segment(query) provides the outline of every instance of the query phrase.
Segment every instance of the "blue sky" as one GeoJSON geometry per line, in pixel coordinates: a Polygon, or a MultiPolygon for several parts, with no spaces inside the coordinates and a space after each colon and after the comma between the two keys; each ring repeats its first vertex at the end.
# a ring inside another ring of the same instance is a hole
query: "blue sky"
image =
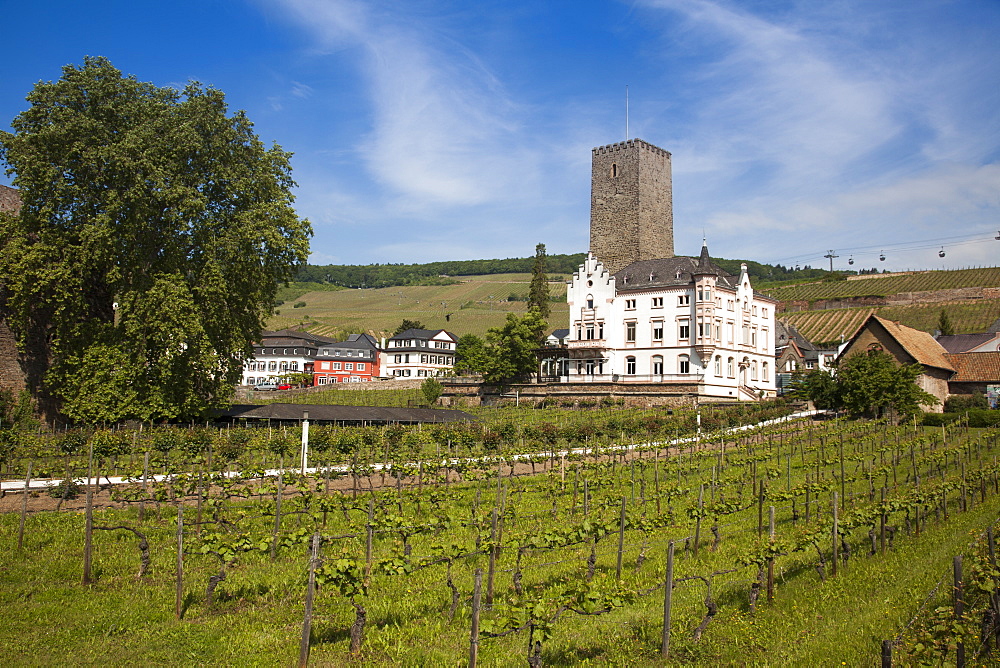
{"type": "Polygon", "coordinates": [[[314,223],[312,263],[418,262],[531,255],[540,241],[554,254],[588,249],[590,149],[626,138],[626,85],[629,91],[628,132],[673,153],[675,252],[697,255],[704,233],[714,256],[828,267],[827,250],[840,254],[835,266],[905,269],[997,265],[1000,256],[1000,136],[1000,4],[994,0],[701,1],[377,0],[175,0],[171,2],[4,0],[0,71],[0,126],[25,108],[24,96],[37,80],[57,80],[65,63],[81,63],[84,55],[106,55],[117,68],[164,87],[197,80],[224,90],[231,107],[246,109],[262,139],[292,150],[298,212],[314,223]]]}

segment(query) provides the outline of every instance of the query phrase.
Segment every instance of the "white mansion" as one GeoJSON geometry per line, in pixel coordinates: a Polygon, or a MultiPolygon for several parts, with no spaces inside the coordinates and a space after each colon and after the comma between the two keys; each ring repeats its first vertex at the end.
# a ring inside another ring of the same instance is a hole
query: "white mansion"
{"type": "Polygon", "coordinates": [[[570,310],[568,381],[573,382],[602,381],[671,383],[686,386],[697,383],[699,396],[727,399],[750,400],[775,394],[774,361],[775,301],[754,292],[745,268],[737,278],[710,262],[706,245],[699,258],[679,257],[637,261],[612,276],[591,253],[569,283],[567,294],[570,310]]]}

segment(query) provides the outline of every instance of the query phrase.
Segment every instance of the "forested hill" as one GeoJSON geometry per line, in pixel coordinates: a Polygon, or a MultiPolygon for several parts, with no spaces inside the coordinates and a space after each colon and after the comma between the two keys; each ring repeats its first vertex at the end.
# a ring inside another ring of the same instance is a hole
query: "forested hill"
{"type": "MultiPolygon", "coordinates": [[[[324,283],[353,288],[377,288],[407,285],[446,284],[451,282],[449,277],[532,272],[534,256],[523,258],[448,261],[418,264],[322,265],[304,265],[295,280],[305,282],[324,283]]],[[[754,279],[767,282],[821,278],[830,272],[807,267],[800,270],[746,261],[750,276],[754,279]]],[[[573,254],[555,254],[546,256],[546,273],[556,275],[571,275],[585,259],[585,253],[573,254]]],[[[712,261],[735,276],[739,274],[741,260],[728,260],[719,258],[712,261]]]]}

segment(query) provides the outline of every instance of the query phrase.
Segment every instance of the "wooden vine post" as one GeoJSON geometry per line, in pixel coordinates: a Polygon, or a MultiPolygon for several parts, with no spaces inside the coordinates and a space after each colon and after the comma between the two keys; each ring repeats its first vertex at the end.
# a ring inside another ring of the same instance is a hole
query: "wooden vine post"
{"type": "Polygon", "coordinates": [[[176,537],[177,541],[176,570],[175,607],[175,615],[177,619],[181,618],[183,611],[183,573],[184,569],[183,556],[183,535],[184,531],[183,510],[183,506],[179,504],[178,507],[176,537]]]}
{"type": "Polygon", "coordinates": [[[480,568],[475,571],[474,589],[472,603],[472,622],[470,634],[470,653],[469,664],[470,668],[476,668],[478,655],[479,635],[481,600],[482,569],[480,568]]]}
{"type": "MultiPolygon", "coordinates": [[[[961,620],[964,614],[963,570],[962,559],[962,555],[954,556],[953,563],[954,593],[954,616],[956,620],[961,620]]],[[[965,664],[965,646],[963,642],[958,642],[956,648],[956,664],[957,668],[964,668],[965,664]]]]}
{"type": "Polygon", "coordinates": [[[491,608],[493,603],[494,583],[496,560],[498,553],[498,512],[496,506],[493,510],[491,518],[491,534],[490,539],[491,543],[490,550],[487,580],[486,601],[487,610],[491,608]]]}
{"type": "Polygon", "coordinates": [[[769,542],[772,548],[772,553],[769,555],[767,569],[767,597],[769,602],[773,601],[774,597],[774,586],[775,582],[774,565],[773,547],[775,540],[775,506],[769,506],[769,542]]]}
{"type": "Polygon", "coordinates": [[[695,528],[693,550],[693,556],[697,557],[699,549],[702,517],[704,502],[704,485],[702,484],[699,489],[696,523],[695,528]]]}
{"type": "Polygon", "coordinates": [[[315,570],[318,564],[319,556],[320,534],[317,532],[312,535],[310,558],[308,569],[308,577],[305,602],[305,608],[299,654],[299,668],[305,668],[308,664],[310,649],[310,641],[313,610],[313,605],[316,583],[315,570]]]}
{"type": "Polygon", "coordinates": [[[93,443],[91,439],[88,457],[87,491],[86,498],[85,523],[85,539],[83,573],[83,577],[82,581],[84,585],[91,584],[92,580],[91,576],[92,554],[93,518],[93,492],[92,485],[93,443]]]}
{"type": "MultiPolygon", "coordinates": [[[[32,474],[32,470],[33,462],[29,460],[23,491],[22,505],[21,509],[18,536],[17,548],[20,552],[23,548],[23,542],[27,509],[27,504],[32,474]]],[[[67,480],[64,484],[68,484],[67,480]]]]}
{"type": "Polygon", "coordinates": [[[370,578],[372,569],[373,557],[373,538],[374,526],[373,522],[374,516],[374,497],[369,494],[369,504],[366,528],[366,549],[365,553],[366,557],[365,574],[366,581],[370,578]]]}
{"type": "Polygon", "coordinates": [[[832,499],[832,560],[831,575],[837,576],[839,557],[839,531],[838,520],[839,522],[838,496],[838,492],[833,492],[832,499]]]}
{"type": "Polygon", "coordinates": [[[626,519],[626,497],[623,496],[621,502],[618,548],[617,552],[616,575],[616,580],[620,580],[621,576],[623,555],[624,538],[626,519]]]}
{"type": "Polygon", "coordinates": [[[664,588],[665,589],[664,598],[663,625],[661,647],[661,656],[664,660],[668,657],[669,647],[672,598],[674,557],[674,541],[669,541],[668,547],[664,588]]]}

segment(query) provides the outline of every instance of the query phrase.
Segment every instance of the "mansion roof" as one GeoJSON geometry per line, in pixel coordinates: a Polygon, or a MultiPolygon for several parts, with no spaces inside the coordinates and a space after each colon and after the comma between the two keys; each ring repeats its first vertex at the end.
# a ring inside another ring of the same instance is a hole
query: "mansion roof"
{"type": "Polygon", "coordinates": [[[637,261],[627,266],[614,275],[618,290],[635,290],[664,287],[684,287],[693,285],[695,276],[702,275],[714,275],[717,279],[717,285],[735,290],[738,279],[710,261],[707,246],[703,246],[700,257],[678,256],[637,261]]]}
{"type": "Polygon", "coordinates": [[[300,346],[309,347],[315,347],[335,343],[334,339],[329,338],[299,330],[285,329],[276,331],[262,331],[260,341],[255,345],[266,347],[296,347],[300,346]]]}

